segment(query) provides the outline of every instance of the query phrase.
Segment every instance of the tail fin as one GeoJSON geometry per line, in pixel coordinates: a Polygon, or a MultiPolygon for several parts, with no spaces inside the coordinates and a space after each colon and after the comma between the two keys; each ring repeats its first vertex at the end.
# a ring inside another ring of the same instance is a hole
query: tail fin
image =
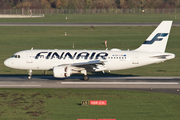
{"type": "Polygon", "coordinates": [[[172,21],[162,21],[159,25],[146,40],[140,47],[135,50],[136,51],[154,52],[165,52],[166,47],[168,39],[170,32],[171,27],[172,25],[172,21]]]}

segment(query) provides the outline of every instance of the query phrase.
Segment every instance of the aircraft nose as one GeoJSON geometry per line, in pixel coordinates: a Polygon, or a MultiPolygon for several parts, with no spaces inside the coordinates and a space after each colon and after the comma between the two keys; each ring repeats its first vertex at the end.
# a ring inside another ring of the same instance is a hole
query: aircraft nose
{"type": "Polygon", "coordinates": [[[6,59],[4,62],[4,65],[8,67],[12,67],[11,66],[12,63],[10,59],[6,59]]]}

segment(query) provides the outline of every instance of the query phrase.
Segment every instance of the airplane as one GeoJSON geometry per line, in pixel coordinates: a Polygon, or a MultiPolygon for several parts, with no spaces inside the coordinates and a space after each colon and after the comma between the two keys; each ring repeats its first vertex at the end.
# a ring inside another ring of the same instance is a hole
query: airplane
{"type": "Polygon", "coordinates": [[[62,50],[54,49],[56,50],[42,49],[38,49],[24,50],[16,53],[11,57],[4,61],[4,65],[11,68],[24,70],[28,70],[29,74],[28,79],[32,79],[32,70],[52,70],[54,77],[59,78],[65,78],[69,77],[73,74],[78,73],[83,73],[83,78],[86,82],[89,78],[87,72],[109,71],[120,70],[128,69],[138,67],[161,62],[175,58],[175,54],[171,53],[166,53],[165,51],[172,24],[172,21],[162,21],[158,26],[140,47],[134,50],[122,50],[115,48],[108,50],[62,50]]]}

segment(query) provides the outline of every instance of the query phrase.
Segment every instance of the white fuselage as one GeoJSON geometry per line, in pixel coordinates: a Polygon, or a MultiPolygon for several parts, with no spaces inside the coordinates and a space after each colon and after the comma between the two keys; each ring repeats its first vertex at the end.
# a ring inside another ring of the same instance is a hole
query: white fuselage
{"type": "Polygon", "coordinates": [[[9,58],[3,63],[7,66],[11,68],[17,69],[28,70],[50,70],[54,68],[56,66],[65,65],[69,65],[77,63],[84,63],[97,60],[103,61],[105,63],[102,65],[98,65],[96,69],[94,71],[115,70],[120,70],[138,67],[150,64],[157,63],[174,58],[175,56],[174,54],[168,53],[145,52],[129,51],[122,51],[117,49],[114,49],[110,50],[27,50],[18,52],[13,55],[14,57],[9,58]]]}

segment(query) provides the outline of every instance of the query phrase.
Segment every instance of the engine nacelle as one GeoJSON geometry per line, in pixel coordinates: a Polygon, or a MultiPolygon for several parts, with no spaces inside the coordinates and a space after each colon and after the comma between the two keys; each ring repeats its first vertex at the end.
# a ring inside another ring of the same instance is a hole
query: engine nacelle
{"type": "Polygon", "coordinates": [[[59,78],[61,78],[70,77],[71,73],[71,71],[70,67],[62,66],[58,67],[54,67],[53,69],[53,73],[54,77],[59,78]]]}

